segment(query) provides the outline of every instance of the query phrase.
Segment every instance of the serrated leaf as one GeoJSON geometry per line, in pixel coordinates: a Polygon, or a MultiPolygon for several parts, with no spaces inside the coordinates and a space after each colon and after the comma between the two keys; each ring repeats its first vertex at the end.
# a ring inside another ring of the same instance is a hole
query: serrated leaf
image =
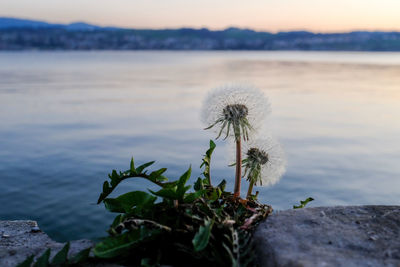
{"type": "Polygon", "coordinates": [[[162,168],[156,171],[151,172],[149,176],[150,179],[155,180],[161,176],[167,169],[168,168],[162,168]]]}
{"type": "Polygon", "coordinates": [[[34,265],[34,267],[45,267],[49,266],[50,249],[48,249],[39,257],[34,265]]]}
{"type": "MultiPolygon", "coordinates": [[[[103,184],[103,191],[100,195],[98,199],[97,204],[98,204],[105,200],[107,196],[111,194],[118,184],[124,180],[130,178],[143,178],[148,180],[162,187],[169,187],[174,186],[176,182],[166,183],[168,182],[162,183],[168,180],[167,178],[159,174],[165,171],[164,168],[152,173],[154,173],[151,177],[145,173],[148,171],[141,173],[144,169],[154,163],[154,161],[143,164],[136,169],[134,173],[130,170],[122,172],[118,175],[117,171],[113,170],[111,174],[108,175],[111,180],[110,183],[106,180],[103,184]]],[[[134,164],[131,159],[131,168],[134,164]]]]}
{"type": "Polygon", "coordinates": [[[68,252],[70,247],[70,243],[68,241],[65,246],[53,257],[51,264],[57,265],[61,265],[66,263],[67,261],[68,252]]]}
{"type": "Polygon", "coordinates": [[[200,226],[199,229],[199,230],[194,237],[192,241],[192,243],[196,252],[203,251],[201,250],[205,249],[208,244],[211,233],[212,228],[214,221],[215,220],[207,220],[209,221],[205,221],[204,226],[200,226]]]}
{"type": "Polygon", "coordinates": [[[23,262],[19,263],[16,267],[30,267],[33,262],[34,258],[34,255],[30,255],[32,256],[27,257],[23,262]]]}
{"type": "Polygon", "coordinates": [[[154,161],[150,161],[152,162],[148,162],[144,164],[143,164],[136,168],[136,170],[137,174],[141,174],[144,169],[150,166],[156,162],[154,161]]]}

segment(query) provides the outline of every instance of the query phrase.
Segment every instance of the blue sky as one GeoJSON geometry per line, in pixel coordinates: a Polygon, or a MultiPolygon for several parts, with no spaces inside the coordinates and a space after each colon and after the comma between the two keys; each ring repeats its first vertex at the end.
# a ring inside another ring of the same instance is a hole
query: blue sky
{"type": "Polygon", "coordinates": [[[328,32],[358,30],[400,30],[400,0],[250,0],[246,1],[242,0],[0,0],[0,16],[7,16],[27,18],[66,23],[76,21],[83,21],[103,25],[142,28],[207,27],[213,29],[220,29],[232,26],[250,28],[269,31],[300,30],[309,30],[317,32],[328,32]]]}

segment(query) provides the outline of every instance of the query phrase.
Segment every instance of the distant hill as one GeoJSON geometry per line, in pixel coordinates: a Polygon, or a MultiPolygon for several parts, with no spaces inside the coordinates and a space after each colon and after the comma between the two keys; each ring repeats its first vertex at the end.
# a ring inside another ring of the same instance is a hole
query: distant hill
{"type": "Polygon", "coordinates": [[[315,33],[304,31],[297,31],[273,33],[256,31],[249,29],[230,28],[213,31],[205,28],[199,29],[186,28],[174,29],[129,29],[113,27],[103,27],[82,22],[77,22],[69,24],[54,24],[41,21],[12,18],[0,17],[0,50],[140,50],[150,50],[154,49],[161,50],[291,50],[344,51],[400,51],[400,32],[375,32],[361,31],[345,33],[315,33]]]}
{"type": "Polygon", "coordinates": [[[46,28],[50,27],[56,24],[50,24],[45,22],[39,21],[29,20],[19,19],[4,17],[0,17],[0,29],[17,28],[46,28]]]}
{"type": "Polygon", "coordinates": [[[69,24],[57,24],[40,21],[14,18],[6,17],[0,17],[0,30],[9,29],[49,29],[60,28],[70,30],[82,30],[84,31],[89,30],[102,29],[103,27],[98,26],[89,24],[82,22],[76,22],[69,24]]]}

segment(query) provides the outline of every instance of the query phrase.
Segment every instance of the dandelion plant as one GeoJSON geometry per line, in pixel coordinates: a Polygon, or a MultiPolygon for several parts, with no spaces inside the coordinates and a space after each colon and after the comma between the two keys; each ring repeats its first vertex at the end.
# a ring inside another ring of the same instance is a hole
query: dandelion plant
{"type": "Polygon", "coordinates": [[[261,91],[254,87],[242,85],[231,84],[214,89],[206,98],[203,105],[202,116],[203,121],[207,126],[206,130],[213,128],[217,134],[217,139],[223,135],[225,140],[229,137],[233,137],[236,144],[236,169],[234,191],[234,196],[239,198],[241,179],[242,163],[241,140],[246,141],[250,140],[253,134],[260,128],[270,111],[270,105],[268,100],[261,91]]]}
{"type": "Polygon", "coordinates": [[[252,190],[254,185],[259,185],[268,186],[277,183],[285,171],[286,160],[285,159],[283,150],[279,143],[271,137],[261,139],[257,139],[244,144],[243,155],[244,178],[246,175],[249,182],[249,186],[247,195],[247,199],[251,197],[252,190]]]}
{"type": "Polygon", "coordinates": [[[251,194],[254,185],[270,185],[277,182],[285,170],[285,162],[282,150],[278,143],[271,138],[255,140],[254,135],[260,128],[270,109],[268,100],[257,88],[239,85],[228,85],[216,89],[208,95],[203,106],[203,120],[207,125],[207,130],[212,128],[217,132],[217,137],[230,138],[236,143],[235,163],[236,167],[234,193],[225,191],[226,181],[222,180],[215,187],[211,182],[211,164],[212,154],[216,146],[212,139],[199,167],[204,170],[193,186],[188,185],[191,175],[191,167],[178,178],[171,180],[165,176],[166,168],[150,170],[155,161],[137,165],[132,157],[128,171],[120,171],[112,170],[102,187],[97,204],[103,203],[107,210],[117,214],[108,230],[109,235],[96,244],[93,249],[82,250],[75,258],[68,258],[69,243],[50,261],[50,249],[35,260],[32,255],[18,266],[60,266],[91,265],[101,260],[126,266],[256,266],[256,256],[253,247],[252,234],[257,224],[268,216],[272,211],[272,206],[261,204],[251,194]],[[134,183],[139,179],[144,179],[153,184],[152,189],[127,192],[115,197],[115,191],[121,183],[129,181],[134,183]],[[240,199],[240,187],[242,175],[242,168],[250,184],[246,201],[240,199]]]}

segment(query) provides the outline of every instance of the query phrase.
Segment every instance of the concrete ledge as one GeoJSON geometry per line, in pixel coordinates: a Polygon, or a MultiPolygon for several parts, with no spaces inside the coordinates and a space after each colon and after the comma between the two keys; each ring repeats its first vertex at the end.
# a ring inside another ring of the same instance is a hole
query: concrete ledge
{"type": "Polygon", "coordinates": [[[254,237],[259,262],[261,266],[344,266],[348,267],[355,266],[400,266],[400,206],[339,206],[337,207],[323,207],[281,211],[269,216],[267,220],[261,223],[256,230],[254,237]]]}
{"type": "MultiPolygon", "coordinates": [[[[0,266],[4,267],[13,266],[13,267],[25,260],[30,255],[40,256],[47,248],[51,248],[51,258],[64,246],[64,244],[56,242],[50,239],[46,233],[42,232],[35,221],[0,221],[0,266]]],[[[88,240],[78,240],[76,241],[72,241],[70,246],[69,255],[72,256],[80,251],[93,245],[92,241],[88,240]]]]}
{"type": "MultiPolygon", "coordinates": [[[[347,267],[358,266],[400,266],[400,206],[345,206],[343,207],[325,207],[280,211],[269,216],[267,220],[261,223],[257,228],[254,235],[255,246],[260,266],[343,266],[347,267]]],[[[24,260],[31,255],[39,256],[48,248],[52,249],[52,257],[65,245],[54,241],[38,228],[36,221],[0,221],[0,266],[5,267],[14,266],[24,260]]],[[[70,256],[94,244],[89,240],[71,241],[70,256]]],[[[95,266],[116,266],[105,264],[99,264],[95,266]]]]}

